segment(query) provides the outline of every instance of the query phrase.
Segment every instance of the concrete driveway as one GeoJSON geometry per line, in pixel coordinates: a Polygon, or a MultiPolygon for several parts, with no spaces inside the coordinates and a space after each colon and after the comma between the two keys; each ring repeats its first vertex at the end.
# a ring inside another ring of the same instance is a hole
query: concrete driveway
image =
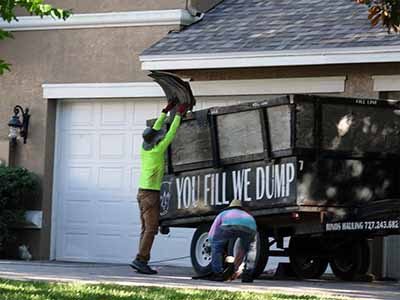
{"type": "Polygon", "coordinates": [[[375,282],[371,283],[357,282],[350,283],[336,280],[331,276],[327,276],[320,280],[299,281],[295,280],[273,280],[264,275],[264,279],[259,279],[250,284],[243,284],[239,280],[228,283],[211,282],[202,280],[191,280],[193,273],[192,268],[164,266],[157,266],[159,274],[152,276],[147,276],[139,274],[126,265],[49,262],[25,262],[0,260],[0,278],[23,280],[57,281],[66,282],[80,281],[90,283],[108,283],[137,286],[155,286],[185,288],[215,289],[235,291],[276,292],[290,294],[306,294],[332,296],[338,296],[355,299],[400,300],[400,284],[396,282],[375,282]]]}

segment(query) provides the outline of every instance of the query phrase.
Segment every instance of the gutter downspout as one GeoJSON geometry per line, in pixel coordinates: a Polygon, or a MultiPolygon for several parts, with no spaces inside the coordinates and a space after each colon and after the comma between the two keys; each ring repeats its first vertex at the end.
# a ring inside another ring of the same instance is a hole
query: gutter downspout
{"type": "Polygon", "coordinates": [[[188,26],[198,22],[202,20],[204,16],[204,13],[203,13],[196,11],[191,10],[187,6],[185,10],[182,10],[181,17],[181,24],[184,26],[188,26]]]}

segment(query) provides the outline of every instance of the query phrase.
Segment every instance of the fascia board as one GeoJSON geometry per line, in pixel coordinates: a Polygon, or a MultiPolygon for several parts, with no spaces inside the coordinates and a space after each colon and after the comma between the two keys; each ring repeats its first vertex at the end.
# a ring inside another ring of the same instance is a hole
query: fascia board
{"type": "MultiPolygon", "coordinates": [[[[196,81],[190,82],[193,92],[195,96],[225,96],[258,95],[287,94],[294,93],[339,93],[344,92],[346,76],[328,76],[326,77],[277,78],[273,79],[235,80],[201,81],[196,81]]],[[[136,82],[134,83],[100,83],[56,84],[43,84],[43,99],[87,99],[110,98],[147,98],[166,97],[161,88],[155,82],[136,82]]]]}
{"type": "Polygon", "coordinates": [[[196,69],[248,68],[255,67],[294,66],[321,65],[344,64],[375,63],[400,62],[400,47],[387,46],[389,47],[365,47],[334,49],[318,49],[306,50],[284,51],[252,52],[234,53],[198,54],[166,55],[144,55],[140,56],[143,70],[173,70],[196,69]]]}

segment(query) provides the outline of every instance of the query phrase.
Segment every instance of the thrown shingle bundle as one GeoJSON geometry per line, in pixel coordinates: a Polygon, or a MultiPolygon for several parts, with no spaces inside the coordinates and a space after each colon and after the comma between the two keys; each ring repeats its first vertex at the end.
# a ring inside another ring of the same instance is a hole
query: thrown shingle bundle
{"type": "Polygon", "coordinates": [[[168,100],[177,103],[181,104],[185,104],[188,106],[188,110],[192,110],[193,106],[195,106],[196,102],[191,89],[190,84],[182,79],[176,75],[171,73],[158,71],[153,71],[148,75],[153,78],[153,80],[159,84],[165,93],[168,100]]]}

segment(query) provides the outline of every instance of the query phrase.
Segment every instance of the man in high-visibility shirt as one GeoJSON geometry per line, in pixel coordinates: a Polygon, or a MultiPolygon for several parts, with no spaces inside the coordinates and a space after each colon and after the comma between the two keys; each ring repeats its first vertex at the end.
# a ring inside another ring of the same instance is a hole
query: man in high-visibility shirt
{"type": "Polygon", "coordinates": [[[177,112],[167,133],[162,128],[168,112],[175,106],[175,102],[169,102],[162,112],[152,128],[148,127],[143,133],[143,142],[140,154],[141,158],[141,173],[139,183],[139,189],[137,197],[140,210],[140,216],[142,225],[140,238],[139,249],[135,259],[130,265],[139,272],[145,274],[155,274],[158,272],[148,266],[151,250],[155,236],[158,232],[160,205],[160,191],[164,170],[165,163],[164,159],[166,150],[173,140],[180,124],[182,115],[186,112],[188,105],[182,103],[178,107],[177,112]]]}

